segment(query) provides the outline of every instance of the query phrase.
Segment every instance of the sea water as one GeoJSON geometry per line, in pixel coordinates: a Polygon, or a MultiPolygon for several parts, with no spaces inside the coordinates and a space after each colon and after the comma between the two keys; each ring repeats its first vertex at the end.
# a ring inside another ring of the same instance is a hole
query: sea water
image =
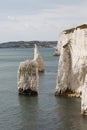
{"type": "Polygon", "coordinates": [[[55,97],[54,92],[55,94],[56,82],[57,75],[58,61],[58,57],[53,57],[52,55],[55,49],[51,48],[40,48],[39,50],[44,59],[45,65],[46,68],[45,73],[40,74],[39,89],[39,95],[36,97],[20,96],[18,95],[17,82],[17,74],[19,63],[27,59],[32,59],[33,57],[33,51],[35,51],[31,48],[16,49],[12,48],[14,49],[0,49],[0,130],[87,130],[87,117],[82,116],[80,113],[80,99],[71,98],[59,97],[55,97]]]}

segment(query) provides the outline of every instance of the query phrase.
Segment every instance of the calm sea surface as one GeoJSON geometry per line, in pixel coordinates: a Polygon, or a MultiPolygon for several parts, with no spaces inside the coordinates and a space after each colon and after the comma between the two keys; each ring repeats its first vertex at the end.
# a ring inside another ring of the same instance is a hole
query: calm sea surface
{"type": "Polygon", "coordinates": [[[40,74],[39,91],[39,95],[36,97],[30,97],[20,96],[18,95],[17,82],[17,74],[19,63],[29,58],[33,58],[33,49],[0,49],[0,130],[87,130],[87,117],[84,117],[80,115],[80,99],[58,97],[56,97],[54,95],[56,84],[57,71],[58,57],[53,57],[52,55],[54,51],[54,49],[45,48],[39,49],[43,57],[45,62],[46,70],[44,74],[40,74]]]}

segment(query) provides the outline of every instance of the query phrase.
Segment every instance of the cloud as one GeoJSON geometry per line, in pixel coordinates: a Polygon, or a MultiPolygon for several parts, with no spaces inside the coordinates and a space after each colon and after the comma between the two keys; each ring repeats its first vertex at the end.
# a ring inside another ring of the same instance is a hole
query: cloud
{"type": "Polygon", "coordinates": [[[87,3],[82,3],[84,4],[74,5],[57,5],[56,8],[48,9],[44,9],[37,12],[30,13],[26,15],[22,14],[8,15],[7,13],[7,19],[5,18],[4,20],[0,20],[0,31],[1,41],[16,40],[58,40],[58,36],[60,32],[64,29],[70,28],[71,27],[76,26],[80,24],[86,23],[87,19],[86,13],[87,11],[87,3]]]}
{"type": "Polygon", "coordinates": [[[8,16],[8,19],[12,21],[13,22],[17,22],[22,24],[23,26],[23,23],[26,27],[27,28],[31,26],[32,26],[38,30],[43,27],[44,30],[44,26],[48,27],[47,26],[51,28],[53,26],[50,25],[53,25],[55,27],[57,27],[67,22],[70,23],[74,21],[76,21],[78,25],[79,21],[80,20],[78,19],[83,18],[82,22],[83,22],[85,17],[85,19],[87,18],[86,14],[87,10],[87,6],[86,5],[82,6],[74,6],[76,5],[67,6],[61,5],[63,6],[59,6],[55,9],[45,9],[40,12],[36,14],[29,15],[15,16],[16,17],[12,16],[8,16]]]}

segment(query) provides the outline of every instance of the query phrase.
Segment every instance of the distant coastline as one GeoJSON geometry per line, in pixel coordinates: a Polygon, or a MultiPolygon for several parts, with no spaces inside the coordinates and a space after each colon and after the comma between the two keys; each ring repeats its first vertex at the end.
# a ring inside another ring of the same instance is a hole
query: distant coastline
{"type": "Polygon", "coordinates": [[[0,44],[0,48],[33,48],[36,43],[38,47],[51,48],[55,47],[57,45],[57,41],[13,41],[9,42],[5,42],[0,44]]]}

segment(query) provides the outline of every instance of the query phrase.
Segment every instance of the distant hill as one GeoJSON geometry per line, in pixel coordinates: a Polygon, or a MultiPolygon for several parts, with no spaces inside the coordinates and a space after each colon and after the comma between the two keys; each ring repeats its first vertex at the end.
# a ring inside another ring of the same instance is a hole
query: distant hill
{"type": "Polygon", "coordinates": [[[38,46],[39,47],[51,48],[56,46],[57,45],[57,41],[16,41],[18,42],[13,41],[12,42],[8,42],[2,43],[0,44],[0,48],[33,48],[36,43],[38,46]]]}

